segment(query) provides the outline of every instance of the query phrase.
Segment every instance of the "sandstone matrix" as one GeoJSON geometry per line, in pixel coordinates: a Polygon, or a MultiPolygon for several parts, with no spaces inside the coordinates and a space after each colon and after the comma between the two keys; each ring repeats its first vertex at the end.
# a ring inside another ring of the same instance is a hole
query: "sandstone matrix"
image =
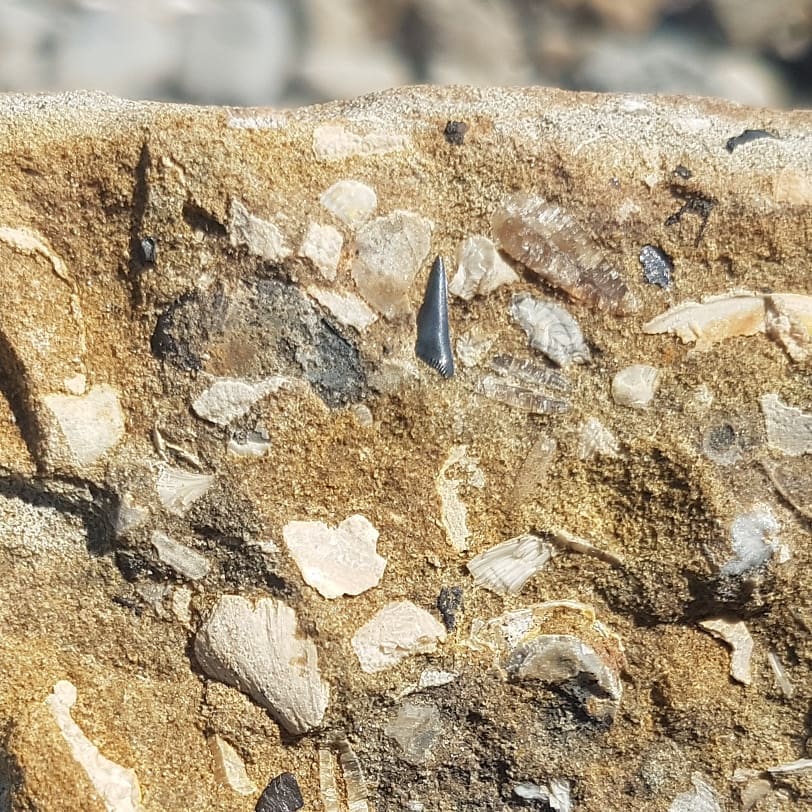
{"type": "Polygon", "coordinates": [[[94,93],[0,99],[0,810],[250,810],[284,796],[315,810],[452,810],[573,809],[799,809],[812,801],[810,702],[812,698],[812,456],[809,435],[812,304],[812,117],[695,98],[576,94],[544,89],[406,89],[289,112],[127,102],[94,93]],[[448,299],[452,346],[471,349],[448,381],[414,357],[415,321],[434,256],[443,255],[451,277],[472,238],[485,247],[500,280],[448,299]],[[346,534],[329,598],[307,583],[282,534],[292,522],[337,529],[350,515],[377,533],[377,544],[346,534]],[[386,668],[363,670],[351,642],[387,606],[408,604],[433,630],[424,642],[393,625],[374,639],[386,668]],[[516,588],[482,588],[465,565],[532,533],[545,562],[509,555],[516,588]],[[559,308],[533,346],[510,310],[527,297],[559,308]],[[535,347],[559,343],[569,319],[584,335],[579,362],[560,367],[535,347]],[[639,257],[651,245],[671,262],[668,287],[649,283],[639,257]],[[656,370],[656,385],[618,399],[620,373],[631,368],[656,370]],[[465,520],[464,543],[453,545],[444,524],[443,482],[465,520]],[[239,636],[218,631],[224,606],[239,608],[239,636]],[[591,425],[613,442],[582,450],[591,425]],[[374,577],[352,569],[359,556],[375,565],[374,577]],[[746,130],[765,130],[767,136],[725,144],[746,130]],[[610,695],[593,675],[610,675],[610,695]]]}

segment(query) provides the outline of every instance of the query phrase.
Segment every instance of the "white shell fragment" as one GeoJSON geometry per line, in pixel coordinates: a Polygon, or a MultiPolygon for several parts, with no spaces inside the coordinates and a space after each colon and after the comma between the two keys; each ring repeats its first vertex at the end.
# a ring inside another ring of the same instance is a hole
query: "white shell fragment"
{"type": "Polygon", "coordinates": [[[271,446],[269,435],[262,425],[258,423],[253,430],[241,430],[233,433],[227,445],[227,451],[234,456],[245,458],[261,458],[267,454],[271,446]]]}
{"type": "Polygon", "coordinates": [[[373,673],[390,668],[406,657],[418,654],[431,653],[436,650],[437,642],[445,641],[446,629],[430,613],[408,601],[391,602],[385,606],[354,634],[351,643],[364,673],[373,673]]]}
{"type": "Polygon", "coordinates": [[[760,399],[761,410],[764,416],[769,445],[781,452],[790,456],[799,456],[812,453],[812,414],[782,403],[778,395],[773,393],[763,395],[760,399]]]}
{"type": "Polygon", "coordinates": [[[457,253],[458,269],[448,285],[449,293],[469,302],[475,296],[487,296],[503,285],[508,285],[518,281],[518,276],[501,258],[493,242],[486,237],[479,235],[467,237],[459,246],[457,253]]]}
{"type": "Polygon", "coordinates": [[[231,378],[218,378],[192,402],[192,410],[200,417],[216,425],[225,426],[248,413],[253,405],[266,396],[288,385],[291,381],[281,376],[273,376],[261,381],[255,382],[231,378]]]}
{"type": "Polygon", "coordinates": [[[230,207],[230,217],[227,228],[231,246],[245,246],[251,254],[269,262],[278,262],[290,256],[291,251],[285,242],[284,236],[277,226],[273,223],[252,215],[244,205],[236,199],[232,199],[230,207]]]}
{"type": "Polygon", "coordinates": [[[584,461],[601,456],[615,458],[620,456],[620,448],[616,436],[595,417],[589,417],[582,426],[579,433],[578,446],[578,458],[584,461]]]}
{"type": "Polygon", "coordinates": [[[776,652],[771,650],[767,655],[768,662],[774,676],[776,684],[784,696],[788,699],[792,699],[795,694],[795,688],[788,676],[785,668],[780,658],[776,652]]]}
{"type": "Polygon", "coordinates": [[[641,410],[647,408],[654,396],[656,388],[659,372],[657,368],[643,364],[634,364],[618,371],[612,379],[611,392],[614,402],[618,405],[641,410]]]}
{"type": "Polygon", "coordinates": [[[774,775],[785,775],[800,774],[812,772],[812,758],[806,758],[767,768],[767,772],[774,775]]]}
{"type": "Polygon", "coordinates": [[[532,534],[525,534],[497,545],[479,554],[466,565],[468,569],[474,577],[477,585],[501,595],[514,595],[519,593],[529,579],[533,577],[544,568],[554,554],[554,548],[552,544],[532,534]]]}
{"type": "Polygon", "coordinates": [[[310,223],[299,253],[312,261],[314,265],[324,278],[329,281],[335,280],[343,243],[343,237],[339,231],[332,226],[310,223]]]}
{"type": "Polygon", "coordinates": [[[355,514],[342,521],[336,529],[317,521],[291,521],[283,529],[283,538],[306,583],[314,588],[324,597],[333,599],[345,595],[357,595],[377,585],[381,580],[386,564],[386,559],[376,553],[376,546],[379,532],[363,515],[355,514]]]}
{"type": "Polygon", "coordinates": [[[407,312],[410,306],[408,295],[415,278],[428,256],[432,229],[432,222],[409,211],[396,211],[386,216],[377,218],[364,225],[357,233],[355,247],[357,255],[352,267],[352,276],[362,297],[387,319],[407,312]]]}
{"type": "Polygon", "coordinates": [[[54,457],[66,457],[68,461],[83,467],[91,465],[100,459],[122,439],[125,427],[124,418],[116,391],[107,385],[94,386],[86,395],[49,394],[44,396],[43,403],[64,440],[64,449],[52,448],[47,452],[54,457]]]}
{"type": "Polygon", "coordinates": [[[724,575],[735,576],[756,569],[764,564],[774,555],[781,552],[782,546],[776,535],[780,530],[780,525],[769,508],[759,504],[747,513],[737,516],[731,524],[731,539],[734,557],[722,565],[720,572],[724,575]]]}
{"type": "Polygon", "coordinates": [[[194,473],[166,465],[161,467],[157,480],[156,485],[160,501],[169,512],[181,516],[189,509],[193,502],[202,497],[209,490],[215,479],[214,475],[194,473]]]}
{"type": "Polygon", "coordinates": [[[151,538],[151,543],[159,559],[179,575],[189,580],[195,581],[206,577],[210,570],[210,564],[204,556],[181,543],[176,541],[160,531],[153,531],[151,538]]]}
{"type": "Polygon", "coordinates": [[[195,638],[195,655],[203,671],[214,679],[238,688],[268,710],[275,719],[291,734],[302,734],[320,725],[328,704],[330,689],[319,673],[316,647],[312,641],[299,637],[295,612],[281,601],[261,598],[254,607],[245,598],[235,595],[223,595],[195,638]]]}
{"type": "Polygon", "coordinates": [[[307,293],[329,311],[338,322],[344,326],[352,327],[362,333],[368,329],[378,318],[377,314],[359,297],[351,293],[342,293],[311,286],[307,288],[307,293]]]}
{"type": "Polygon", "coordinates": [[[402,150],[409,145],[408,135],[384,130],[370,132],[362,136],[341,125],[324,125],[316,126],[313,135],[313,148],[316,158],[325,161],[340,160],[351,157],[364,157],[402,150]]]}
{"type": "Polygon", "coordinates": [[[321,205],[347,226],[354,229],[366,222],[377,207],[377,197],[375,191],[366,184],[353,180],[341,180],[334,184],[322,194],[320,201],[321,205]]]}
{"type": "Polygon", "coordinates": [[[339,800],[340,795],[335,772],[335,762],[332,751],[326,748],[318,747],[318,766],[320,798],[325,812],[342,812],[342,805],[339,800]]]}
{"type": "Polygon", "coordinates": [[[572,363],[587,363],[592,359],[579,326],[566,310],[558,305],[538,299],[526,294],[520,294],[513,297],[510,309],[510,315],[522,328],[528,336],[531,346],[544,354],[555,363],[565,367],[572,363]]]}
{"type": "Polygon", "coordinates": [[[235,792],[243,796],[255,795],[259,790],[247,775],[245,765],[234,747],[221,737],[215,734],[209,737],[208,744],[214,760],[215,776],[220,783],[230,788],[235,792]]]}
{"type": "Polygon", "coordinates": [[[456,358],[464,368],[470,368],[479,365],[490,350],[494,340],[483,333],[481,335],[478,331],[470,330],[459,335],[456,342],[456,358]]]}
{"type": "Polygon", "coordinates": [[[45,703],[52,715],[74,758],[85,771],[94,789],[109,812],[142,812],[141,795],[138,778],[132,769],[122,767],[101,754],[97,746],[92,743],[72,718],[71,711],[77,700],[77,688],[71,683],[62,679],[54,685],[52,694],[46,698],[45,703]]]}
{"type": "Polygon", "coordinates": [[[693,789],[677,795],[669,807],[668,812],[723,812],[717,793],[711,784],[699,773],[693,773],[691,777],[693,789]]]}
{"type": "Polygon", "coordinates": [[[754,645],[752,637],[743,621],[729,621],[722,619],[700,621],[699,626],[724,642],[732,649],[730,672],[733,679],[748,686],[751,682],[750,666],[754,645]]]}
{"type": "Polygon", "coordinates": [[[484,486],[484,474],[474,460],[467,456],[467,445],[458,445],[452,447],[447,458],[441,467],[436,480],[436,488],[441,501],[441,522],[450,543],[458,553],[468,549],[468,540],[470,532],[467,526],[467,507],[460,497],[459,490],[463,484],[467,483],[480,488],[484,486]],[[448,476],[448,470],[456,466],[463,472],[463,478],[452,478],[448,476]]]}
{"type": "Polygon", "coordinates": [[[780,344],[794,362],[807,362],[812,356],[812,296],[785,293],[766,296],[766,331],[768,336],[780,344]]]}
{"type": "Polygon", "coordinates": [[[571,812],[572,808],[569,780],[561,778],[553,778],[546,784],[536,784],[528,782],[522,782],[515,785],[513,791],[518,797],[527,800],[542,800],[555,812],[571,812]]]}

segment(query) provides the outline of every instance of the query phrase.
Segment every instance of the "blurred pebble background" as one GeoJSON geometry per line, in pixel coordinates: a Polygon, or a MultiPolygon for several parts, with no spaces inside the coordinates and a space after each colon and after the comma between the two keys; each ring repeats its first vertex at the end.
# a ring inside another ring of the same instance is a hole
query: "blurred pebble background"
{"type": "Polygon", "coordinates": [[[364,0],[0,0],[0,89],[34,92],[83,88],[104,90],[121,96],[215,104],[291,106],[353,96],[388,87],[413,83],[500,85],[539,84],[586,90],[684,93],[719,96],[755,106],[804,107],[812,102],[812,0],[364,0]]]}

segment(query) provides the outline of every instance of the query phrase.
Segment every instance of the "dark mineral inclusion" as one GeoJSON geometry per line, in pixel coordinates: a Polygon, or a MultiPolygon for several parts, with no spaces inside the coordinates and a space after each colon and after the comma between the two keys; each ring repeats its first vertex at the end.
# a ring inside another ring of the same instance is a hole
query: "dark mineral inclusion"
{"type": "Polygon", "coordinates": [[[304,806],[304,801],[295,777],[292,773],[285,773],[281,774],[272,780],[267,786],[260,797],[255,808],[255,812],[293,812],[300,809],[304,806]]]}

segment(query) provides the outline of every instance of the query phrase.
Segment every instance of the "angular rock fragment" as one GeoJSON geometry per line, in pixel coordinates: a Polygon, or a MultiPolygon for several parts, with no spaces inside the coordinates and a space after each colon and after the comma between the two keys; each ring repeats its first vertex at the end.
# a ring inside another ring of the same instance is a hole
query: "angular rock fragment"
{"type": "Polygon", "coordinates": [[[382,577],[386,564],[386,559],[376,553],[376,545],[379,534],[375,527],[362,515],[355,514],[341,522],[337,528],[331,528],[322,522],[295,521],[287,523],[283,529],[283,538],[305,581],[326,598],[336,598],[345,595],[357,595],[377,585],[382,577]]]}
{"type": "Polygon", "coordinates": [[[352,327],[362,333],[366,331],[378,318],[377,314],[359,297],[351,293],[342,293],[311,286],[307,288],[307,293],[315,299],[332,314],[335,320],[344,326],[352,327]]]}
{"type": "Polygon", "coordinates": [[[266,786],[255,807],[255,812],[294,812],[304,807],[304,801],[297,781],[293,773],[285,772],[276,777],[266,786]]]}
{"type": "Polygon", "coordinates": [[[487,296],[502,286],[511,284],[518,281],[518,276],[502,259],[492,241],[486,237],[479,235],[467,237],[460,245],[457,252],[458,268],[449,285],[449,293],[468,302],[476,296],[487,296]]]}
{"type": "Polygon", "coordinates": [[[693,789],[680,794],[676,797],[669,807],[668,812],[724,812],[719,802],[718,795],[712,785],[699,773],[693,773],[691,777],[693,789]]]}
{"type": "Polygon", "coordinates": [[[390,668],[406,657],[414,655],[434,652],[438,642],[444,642],[446,635],[445,628],[427,612],[409,601],[391,602],[385,606],[355,633],[351,642],[364,672],[373,673],[390,668]]]}
{"type": "Polygon", "coordinates": [[[291,383],[288,378],[280,376],[274,376],[255,382],[230,378],[221,378],[216,380],[192,402],[192,409],[198,416],[216,425],[225,426],[245,415],[257,401],[291,383]]]}
{"type": "Polygon", "coordinates": [[[559,366],[565,367],[573,363],[588,363],[592,358],[577,322],[560,306],[533,297],[526,294],[514,296],[510,309],[510,315],[522,328],[528,336],[531,346],[544,354],[559,366]]]}
{"type": "Polygon", "coordinates": [[[723,619],[712,619],[699,622],[700,627],[706,630],[716,637],[724,641],[732,649],[730,672],[733,679],[748,686],[751,682],[750,665],[753,651],[754,643],[746,624],[742,621],[730,621],[723,619]]]}
{"type": "Polygon", "coordinates": [[[463,608],[463,589],[458,586],[449,587],[445,586],[441,588],[437,599],[436,606],[443,620],[445,626],[448,631],[453,631],[456,626],[456,619],[457,613],[463,608]]]}
{"type": "Polygon", "coordinates": [[[87,737],[71,716],[71,709],[77,701],[77,688],[69,681],[61,680],[54,685],[53,692],[45,701],[74,758],[86,772],[89,779],[107,809],[113,812],[142,812],[141,796],[139,784],[136,774],[132,769],[124,768],[103,756],[98,749],[87,737]]]}
{"type": "Polygon", "coordinates": [[[356,258],[353,264],[352,276],[362,297],[387,319],[407,313],[410,307],[408,294],[419,270],[423,265],[429,253],[432,223],[428,220],[408,211],[396,211],[389,215],[370,221],[357,232],[355,244],[356,258]]]}
{"type": "Polygon", "coordinates": [[[812,453],[812,413],[804,412],[800,409],[782,403],[777,393],[764,394],[760,399],[761,409],[765,419],[767,435],[769,444],[777,450],[790,456],[799,456],[812,453]]]}
{"type": "Polygon", "coordinates": [[[255,216],[237,199],[232,199],[230,209],[230,217],[227,228],[230,241],[233,246],[245,246],[251,254],[271,263],[278,263],[290,256],[291,252],[280,229],[273,223],[255,216]]]}
{"type": "Polygon", "coordinates": [[[443,730],[439,712],[435,706],[406,701],[399,706],[397,714],[385,727],[385,734],[395,740],[401,748],[401,757],[410,764],[421,765],[429,762],[432,755],[432,749],[436,744],[443,730]]]}
{"type": "Polygon", "coordinates": [[[549,808],[555,812],[571,812],[572,809],[570,787],[569,781],[562,778],[551,778],[547,784],[536,784],[525,782],[516,784],[513,791],[519,797],[526,800],[539,800],[545,802],[549,808]]]}
{"type": "Polygon", "coordinates": [[[788,676],[785,668],[778,654],[774,651],[769,651],[767,656],[768,662],[772,671],[777,685],[783,695],[788,699],[792,699],[795,694],[795,688],[788,676]]]}
{"type": "Polygon", "coordinates": [[[320,200],[323,207],[329,211],[342,222],[351,228],[357,228],[367,221],[377,206],[377,197],[375,191],[366,184],[353,180],[341,180],[334,184],[321,195],[320,200]]]}
{"type": "Polygon", "coordinates": [[[618,441],[614,434],[608,429],[595,417],[589,417],[579,431],[578,450],[578,458],[585,461],[589,460],[597,456],[616,457],[620,456],[620,449],[618,441]]]}
{"type": "Polygon", "coordinates": [[[215,479],[214,475],[195,473],[165,465],[160,470],[156,483],[157,492],[162,504],[169,512],[179,516],[184,515],[191,506],[193,502],[200,498],[209,490],[215,479]]]}
{"type": "Polygon", "coordinates": [[[151,538],[151,543],[159,559],[182,577],[192,581],[199,580],[206,577],[210,570],[210,564],[204,556],[176,541],[160,531],[153,531],[151,538]]]}
{"type": "Polygon", "coordinates": [[[196,636],[194,647],[196,657],[201,667],[210,677],[238,688],[268,710],[275,719],[289,732],[296,735],[304,733],[320,725],[329,701],[329,688],[319,673],[317,652],[313,641],[299,637],[296,616],[293,610],[280,601],[261,598],[253,608],[249,601],[237,595],[223,595],[196,636]]]}
{"type": "Polygon", "coordinates": [[[501,595],[514,595],[519,593],[527,581],[543,569],[554,554],[554,548],[552,544],[533,534],[525,534],[494,546],[476,556],[467,564],[467,568],[475,578],[476,584],[501,595]]]}
{"type": "Polygon", "coordinates": [[[208,742],[214,761],[216,778],[221,783],[229,787],[238,794],[247,796],[253,795],[258,791],[256,786],[248,777],[244,763],[233,746],[220,736],[215,734],[209,737],[208,742]]]}
{"type": "Polygon", "coordinates": [[[332,226],[310,223],[299,253],[312,261],[314,265],[326,280],[331,281],[335,279],[343,245],[343,238],[339,231],[332,226]]]}
{"type": "Polygon", "coordinates": [[[781,345],[793,361],[803,363],[812,358],[812,296],[785,293],[765,296],[766,308],[765,324],[767,335],[781,345]]]}
{"type": "Polygon", "coordinates": [[[436,478],[436,488],[441,501],[441,522],[450,543],[460,553],[467,549],[470,532],[467,526],[467,507],[458,494],[463,481],[480,488],[484,486],[484,476],[474,460],[467,456],[467,446],[458,445],[452,447],[436,478]],[[459,467],[464,473],[463,479],[451,478],[447,474],[452,467],[459,467]]]}
{"type": "Polygon", "coordinates": [[[612,380],[611,391],[613,399],[616,404],[636,409],[646,409],[654,397],[659,373],[657,368],[643,364],[636,364],[624,368],[615,374],[612,380]]]}
{"type": "Polygon", "coordinates": [[[549,203],[541,197],[518,193],[507,198],[495,212],[492,221],[493,232],[501,249],[532,270],[551,286],[563,290],[573,299],[599,309],[605,309],[617,315],[628,314],[637,309],[637,304],[619,272],[611,266],[594,239],[579,223],[560,207],[549,203]]]}

